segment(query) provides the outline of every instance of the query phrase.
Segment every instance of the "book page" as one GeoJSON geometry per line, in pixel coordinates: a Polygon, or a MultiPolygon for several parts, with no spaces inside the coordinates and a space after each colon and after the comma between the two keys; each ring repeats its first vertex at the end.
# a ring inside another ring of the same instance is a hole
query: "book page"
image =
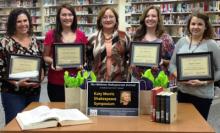
{"type": "Polygon", "coordinates": [[[55,119],[56,115],[56,114],[51,113],[49,107],[45,106],[40,106],[32,110],[21,112],[23,113],[18,113],[17,117],[22,121],[23,125],[27,125],[40,122],[44,121],[48,119],[53,119],[51,118],[55,119]]]}
{"type": "Polygon", "coordinates": [[[77,109],[64,109],[66,110],[58,109],[51,109],[51,111],[55,112],[58,116],[59,117],[59,121],[71,120],[76,121],[80,121],[89,120],[89,118],[77,109]]]}

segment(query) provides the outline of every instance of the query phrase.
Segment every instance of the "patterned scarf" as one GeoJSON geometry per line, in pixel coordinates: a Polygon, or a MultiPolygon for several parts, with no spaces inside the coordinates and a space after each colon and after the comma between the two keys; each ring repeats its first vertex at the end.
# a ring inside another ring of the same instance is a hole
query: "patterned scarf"
{"type": "MultiPolygon", "coordinates": [[[[112,41],[112,53],[111,58],[112,60],[110,76],[110,81],[126,81],[127,79],[128,56],[129,52],[129,38],[124,32],[118,31],[114,31],[112,41]]],[[[107,70],[106,63],[107,58],[106,47],[104,43],[104,36],[102,32],[103,31],[99,31],[89,38],[89,44],[87,54],[89,64],[91,64],[93,70],[97,76],[98,81],[106,81],[106,74],[107,70]],[[94,56],[92,57],[88,57],[92,55],[94,56]]]]}

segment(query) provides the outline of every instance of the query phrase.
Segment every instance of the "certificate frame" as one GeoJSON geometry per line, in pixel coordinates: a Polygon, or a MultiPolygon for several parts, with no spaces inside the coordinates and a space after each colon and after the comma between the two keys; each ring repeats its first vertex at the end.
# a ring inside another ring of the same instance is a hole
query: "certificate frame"
{"type": "Polygon", "coordinates": [[[53,65],[55,69],[58,66],[64,68],[76,68],[80,66],[81,65],[83,65],[84,59],[84,45],[81,43],[54,43],[53,48],[53,65]],[[65,52],[65,54],[70,53],[68,54],[70,55],[63,55],[63,57],[67,57],[68,59],[65,61],[61,61],[60,57],[61,58],[62,58],[61,54],[59,54],[63,52],[65,52]],[[79,59],[73,60],[69,60],[75,57],[79,57],[79,59]],[[74,52],[72,51],[77,52],[74,54],[70,54],[71,52],[74,52]]]}
{"type": "Polygon", "coordinates": [[[158,42],[142,42],[134,41],[132,42],[131,43],[131,52],[130,63],[135,65],[138,66],[152,67],[153,66],[159,66],[160,61],[161,57],[161,47],[162,43],[158,42]],[[146,58],[144,59],[142,58],[144,57],[146,58]],[[149,57],[150,58],[147,58],[145,57],[149,57]],[[136,54],[138,53],[139,55],[136,54]],[[154,58],[151,58],[152,57],[154,58]]]}
{"type": "Polygon", "coordinates": [[[19,80],[27,78],[29,82],[41,82],[41,75],[42,57],[40,56],[27,55],[15,54],[8,54],[8,65],[6,72],[7,72],[6,77],[9,80],[19,80]]]}
{"type": "Polygon", "coordinates": [[[201,52],[197,53],[185,53],[177,54],[176,58],[177,68],[177,80],[179,81],[196,80],[194,79],[203,80],[214,80],[214,68],[212,67],[213,65],[213,53],[211,52],[201,52]]]}

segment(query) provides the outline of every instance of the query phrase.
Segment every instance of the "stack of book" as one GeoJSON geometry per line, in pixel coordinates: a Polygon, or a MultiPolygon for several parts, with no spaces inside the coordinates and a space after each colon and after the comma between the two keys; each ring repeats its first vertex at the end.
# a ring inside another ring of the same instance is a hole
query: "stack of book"
{"type": "Polygon", "coordinates": [[[173,92],[171,92],[163,91],[163,88],[161,87],[157,87],[153,89],[152,90],[151,96],[152,100],[150,101],[152,101],[151,105],[152,107],[152,111],[151,115],[152,121],[162,123],[173,123],[177,118],[177,94],[173,92]]]}

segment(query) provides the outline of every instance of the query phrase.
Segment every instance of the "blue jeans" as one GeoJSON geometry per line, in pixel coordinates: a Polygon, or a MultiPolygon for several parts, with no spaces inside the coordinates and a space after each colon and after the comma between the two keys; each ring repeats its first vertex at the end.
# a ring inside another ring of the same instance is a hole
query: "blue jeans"
{"type": "Polygon", "coordinates": [[[16,118],[17,113],[21,112],[26,106],[32,102],[36,101],[37,103],[39,100],[40,95],[34,96],[26,96],[14,94],[13,93],[1,92],[1,96],[3,108],[4,108],[5,116],[5,122],[6,124],[10,122],[15,116],[16,118]]]}

